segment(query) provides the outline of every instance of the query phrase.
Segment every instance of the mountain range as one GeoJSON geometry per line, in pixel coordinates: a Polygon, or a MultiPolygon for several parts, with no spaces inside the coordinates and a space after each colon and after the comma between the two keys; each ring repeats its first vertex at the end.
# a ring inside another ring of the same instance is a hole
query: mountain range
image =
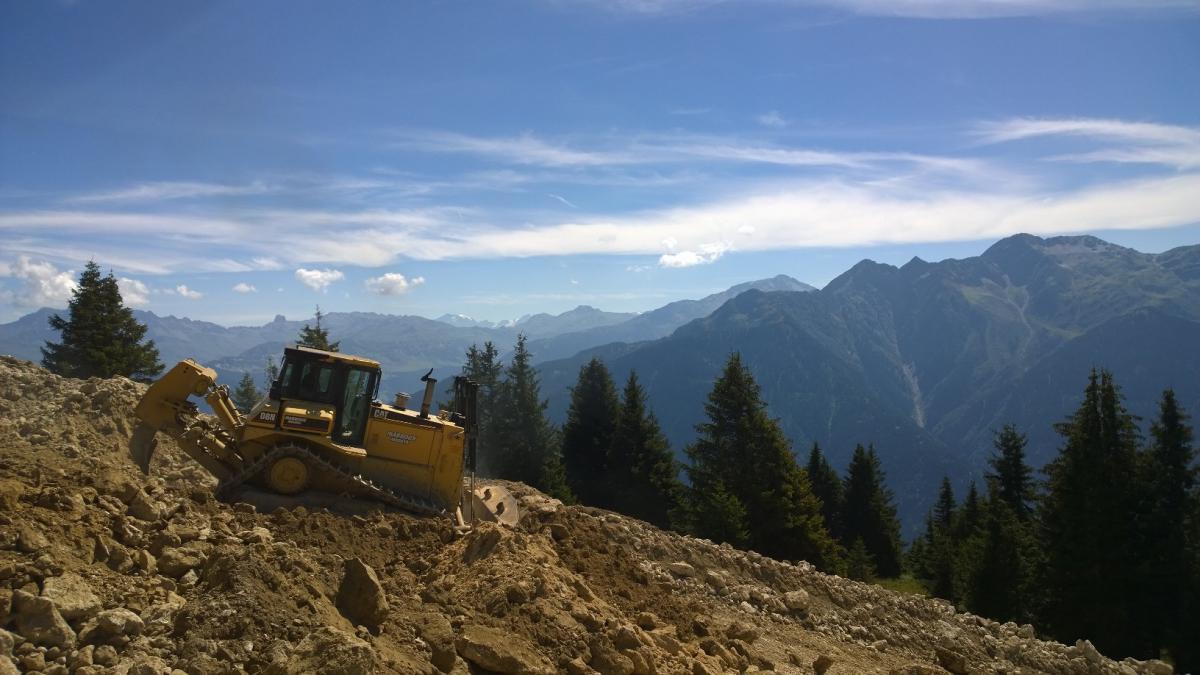
{"type": "MultiPolygon", "coordinates": [[[[594,356],[604,360],[619,383],[636,369],[668,438],[680,457],[702,416],[705,397],[731,351],[739,351],[762,387],[764,398],[801,457],[817,441],[837,468],[843,470],[856,443],[876,445],[908,534],[919,525],[943,474],[951,477],[960,493],[972,479],[981,485],[994,431],[1010,421],[1029,436],[1028,461],[1038,468],[1054,457],[1059,442],[1052,425],[1075,410],[1092,367],[1110,368],[1123,390],[1130,410],[1150,424],[1161,390],[1170,385],[1193,418],[1200,421],[1200,245],[1150,255],[1087,236],[1046,238],[1018,235],[999,241],[977,257],[931,263],[915,258],[899,267],[863,260],[819,290],[783,275],[733,287],[698,300],[682,300],[639,314],[605,312],[585,305],[559,315],[536,314],[505,325],[488,325],[451,314],[441,320],[369,313],[330,313],[323,323],[345,351],[379,358],[386,372],[380,395],[420,389],[417,377],[430,367],[444,379],[459,371],[467,347],[489,340],[506,353],[523,331],[542,375],[542,393],[553,421],[562,422],[579,367],[594,356]]],[[[260,380],[267,358],[277,358],[306,322],[279,317],[260,327],[230,327],[136,310],[167,365],[190,356],[218,369],[224,382],[234,384],[244,371],[260,380]]],[[[43,309],[0,327],[0,351],[36,361],[43,341],[57,338],[46,321],[55,310],[43,309]]]]}
{"type": "MultiPolygon", "coordinates": [[[[661,337],[689,321],[705,316],[737,293],[754,288],[800,290],[813,288],[783,275],[745,284],[700,299],[678,301],[643,314],[608,312],[584,305],[557,315],[542,313],[526,316],[505,325],[487,325],[464,316],[447,314],[438,321],[420,317],[358,312],[324,314],[322,324],[345,352],[359,354],[380,360],[385,373],[380,394],[389,398],[393,391],[414,391],[422,387],[417,379],[432,366],[437,377],[448,378],[460,370],[469,346],[491,340],[503,354],[511,350],[519,333],[527,335],[536,358],[544,361],[549,355],[568,356],[582,349],[617,340],[642,341],[661,337]]],[[[155,341],[162,361],[168,365],[189,357],[218,369],[222,382],[233,384],[248,371],[263,385],[266,360],[281,356],[284,345],[294,343],[301,328],[313,320],[288,320],[281,315],[265,325],[226,327],[207,322],[134,310],[135,318],[147,326],[147,337],[155,341]]],[[[41,355],[39,349],[47,340],[58,340],[58,333],[49,329],[48,317],[63,310],[43,308],[8,324],[0,324],[0,352],[39,362],[41,355]]]]}
{"type": "Polygon", "coordinates": [[[951,476],[961,493],[969,479],[981,484],[994,430],[1011,421],[1029,436],[1028,461],[1038,468],[1054,457],[1059,442],[1052,428],[1077,407],[1091,367],[1111,369],[1133,413],[1151,420],[1162,388],[1173,387],[1184,407],[1200,420],[1200,246],[1189,246],[1154,255],[1123,248],[1092,237],[1041,238],[1021,234],[999,241],[979,257],[930,263],[915,258],[900,268],[864,260],[816,292],[745,292],[663,338],[642,343],[603,345],[540,366],[551,417],[564,418],[567,391],[582,364],[595,355],[604,360],[619,381],[636,369],[669,439],[678,452],[695,437],[694,425],[702,420],[704,399],[730,352],[739,351],[762,387],[764,398],[801,456],[817,441],[837,468],[844,468],[856,443],[876,445],[908,533],[920,524],[943,474],[951,476]]]}

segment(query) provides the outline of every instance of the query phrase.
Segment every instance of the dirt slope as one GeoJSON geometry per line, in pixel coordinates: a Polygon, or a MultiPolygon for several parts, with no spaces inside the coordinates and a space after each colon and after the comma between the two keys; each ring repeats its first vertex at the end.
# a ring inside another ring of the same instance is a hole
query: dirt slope
{"type": "Polygon", "coordinates": [[[164,438],[150,478],[139,474],[124,453],[133,424],[131,411],[144,386],[123,379],[79,381],[56,377],[27,362],[0,356],[0,649],[0,673],[27,671],[54,673],[394,672],[399,673],[715,673],[766,670],[796,673],[1170,673],[1164,663],[1110,662],[1084,642],[1070,646],[1036,640],[1032,627],[997,623],[955,611],[949,605],[820,574],[804,562],[794,565],[654,529],[645,523],[589,508],[565,507],[523,486],[513,485],[524,503],[521,526],[512,531],[484,525],[466,536],[456,536],[448,522],[381,510],[373,505],[328,498],[324,506],[274,506],[268,498],[250,493],[232,505],[213,500],[211,479],[164,438]]]}

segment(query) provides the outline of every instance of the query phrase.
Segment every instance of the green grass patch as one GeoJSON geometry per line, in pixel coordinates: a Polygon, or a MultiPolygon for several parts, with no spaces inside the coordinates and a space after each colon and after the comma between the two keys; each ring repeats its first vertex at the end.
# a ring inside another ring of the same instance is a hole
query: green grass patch
{"type": "Polygon", "coordinates": [[[904,593],[922,596],[929,596],[929,591],[923,582],[907,574],[898,578],[882,579],[876,579],[873,583],[889,590],[904,593]]]}

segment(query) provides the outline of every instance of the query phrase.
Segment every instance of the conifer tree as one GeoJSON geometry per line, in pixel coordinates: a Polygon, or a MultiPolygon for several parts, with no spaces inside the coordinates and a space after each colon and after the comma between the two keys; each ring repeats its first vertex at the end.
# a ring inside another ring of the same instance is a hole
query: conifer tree
{"type": "Polygon", "coordinates": [[[930,529],[929,545],[926,552],[928,577],[930,584],[930,592],[935,596],[955,602],[960,598],[956,586],[957,541],[955,540],[953,526],[956,516],[956,503],[949,477],[944,476],[930,521],[930,529]]]}
{"type": "Polygon", "coordinates": [[[620,406],[610,372],[599,359],[593,358],[581,367],[576,385],[572,389],[567,418],[562,430],[562,458],[568,484],[576,498],[583,504],[612,509],[609,475],[608,456],[611,449],[620,406]]]}
{"type": "Polygon", "coordinates": [[[645,520],[661,528],[670,527],[679,508],[683,489],[678,478],[678,465],[653,413],[647,409],[644,391],[638,381],[636,372],[631,371],[623,391],[620,410],[608,457],[610,488],[614,508],[622,513],[645,520]]]}
{"type": "MultiPolygon", "coordinates": [[[[491,341],[486,341],[482,349],[473,344],[466,352],[466,361],[463,366],[461,374],[479,385],[477,404],[477,470],[484,475],[497,477],[499,469],[497,462],[494,430],[496,423],[497,400],[501,378],[504,368],[497,349],[491,341]]],[[[454,394],[453,384],[448,387],[446,394],[448,398],[452,398],[454,394]]]]}
{"type": "Polygon", "coordinates": [[[262,394],[255,384],[253,376],[248,372],[244,373],[236,388],[232,392],[231,396],[239,411],[244,414],[251,410],[262,398],[262,394]]]}
{"type": "Polygon", "coordinates": [[[877,572],[874,560],[861,537],[855,537],[847,552],[846,561],[847,578],[864,582],[872,582],[876,577],[877,572]]]}
{"type": "Polygon", "coordinates": [[[321,322],[324,316],[318,305],[315,312],[315,326],[306,325],[301,329],[297,345],[333,352],[339,351],[341,341],[329,341],[328,329],[322,328],[321,322]]]}
{"type": "Polygon", "coordinates": [[[996,496],[1006,502],[1015,516],[1023,521],[1027,521],[1032,513],[1034,494],[1033,471],[1025,462],[1026,436],[1018,431],[1014,425],[1006,424],[995,436],[993,442],[995,452],[989,459],[989,463],[994,473],[987,474],[988,481],[994,481],[998,492],[996,496]]]}
{"type": "Polygon", "coordinates": [[[146,381],[163,370],[153,340],[142,343],[147,327],[135,320],[131,309],[124,306],[117,281],[111,272],[105,277],[101,276],[100,267],[93,261],[88,261],[68,304],[68,319],[55,314],[49,320],[51,328],[60,332],[61,343],[48,342],[41,348],[43,365],[52,372],[64,376],[77,378],[122,376],[146,381]]]}
{"type": "Polygon", "coordinates": [[[873,560],[876,571],[882,577],[893,578],[899,576],[901,568],[899,525],[890,492],[885,486],[885,478],[877,455],[873,447],[868,450],[858,445],[854,452],[845,477],[843,526],[846,540],[860,539],[873,560]]]}
{"type": "Polygon", "coordinates": [[[266,359],[264,369],[264,374],[266,379],[265,384],[265,388],[269,390],[273,385],[273,384],[279,377],[279,367],[277,361],[273,357],[269,356],[266,359]]]}
{"type": "MultiPolygon", "coordinates": [[[[1151,441],[1145,462],[1148,510],[1142,529],[1144,571],[1141,575],[1146,585],[1143,615],[1153,652],[1165,646],[1172,655],[1187,655],[1190,643],[1200,638],[1200,622],[1185,608],[1189,587],[1197,584],[1193,561],[1188,558],[1195,550],[1194,527],[1190,520],[1197,515],[1196,469],[1193,465],[1196,453],[1193,444],[1193,432],[1185,412],[1180,409],[1173,390],[1167,389],[1162,393],[1158,416],[1151,428],[1151,441]]],[[[1200,666],[1194,662],[1178,668],[1182,672],[1200,666]]]]}
{"type": "Polygon", "coordinates": [[[815,441],[812,446],[806,468],[815,494],[821,502],[823,515],[826,525],[832,536],[844,543],[842,538],[841,515],[843,508],[843,488],[841,479],[826,459],[818,445],[815,441]]]}
{"type": "Polygon", "coordinates": [[[1058,639],[1071,640],[1087,636],[1101,651],[1116,656],[1146,656],[1145,635],[1137,624],[1138,583],[1135,526],[1139,487],[1136,480],[1138,435],[1132,418],[1124,408],[1110,372],[1092,370],[1082,403],[1070,418],[1056,427],[1064,442],[1059,454],[1047,467],[1047,492],[1041,515],[1046,556],[1046,604],[1043,623],[1058,639]]]}
{"type": "Polygon", "coordinates": [[[544,414],[548,403],[540,398],[540,386],[526,344],[526,338],[522,333],[518,338],[513,357],[499,384],[493,417],[491,442],[493,446],[489,451],[496,460],[494,468],[497,477],[524,482],[550,495],[569,502],[573,499],[566,482],[556,433],[544,414]]]}
{"type": "Polygon", "coordinates": [[[713,387],[705,407],[707,421],[696,426],[700,437],[688,447],[692,526],[698,535],[739,544],[734,538],[745,532],[744,544],[760,553],[781,559],[805,559],[823,568],[834,564],[839,554],[824,525],[819,502],[813,493],[806,472],[799,467],[776,421],[769,417],[758,386],[737,353],[733,353],[713,387]]]}
{"type": "Polygon", "coordinates": [[[964,542],[979,531],[983,518],[983,510],[975,481],[970,482],[967,495],[963,502],[962,506],[958,511],[952,525],[953,536],[957,542],[964,542]]]}
{"type": "Polygon", "coordinates": [[[999,621],[1029,622],[1033,618],[1037,593],[1036,574],[1039,564],[1037,546],[1031,526],[1020,519],[998,485],[984,505],[983,524],[975,541],[967,543],[977,547],[977,555],[970,570],[966,570],[967,587],[964,593],[967,608],[974,613],[999,621]]]}

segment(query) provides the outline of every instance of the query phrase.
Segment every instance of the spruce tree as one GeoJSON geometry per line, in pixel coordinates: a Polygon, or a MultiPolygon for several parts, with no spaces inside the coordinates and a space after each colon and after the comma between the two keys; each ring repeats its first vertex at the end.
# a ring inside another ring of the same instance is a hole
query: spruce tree
{"type": "Polygon", "coordinates": [[[280,375],[278,363],[272,356],[267,356],[264,367],[265,384],[265,388],[269,390],[280,375]]]}
{"type": "Polygon", "coordinates": [[[818,444],[814,442],[810,452],[806,468],[815,494],[821,502],[823,519],[832,536],[844,544],[841,522],[841,515],[843,508],[843,488],[841,479],[826,459],[818,444]]]}
{"type": "Polygon", "coordinates": [[[989,459],[989,463],[994,473],[987,474],[988,481],[994,481],[998,492],[997,497],[1005,501],[1016,516],[1023,521],[1027,521],[1032,513],[1034,494],[1033,471],[1025,462],[1026,436],[1018,431],[1014,425],[1006,424],[1001,431],[996,433],[993,442],[995,452],[989,459]]]}
{"type": "Polygon", "coordinates": [[[822,568],[836,563],[838,550],[824,526],[819,502],[813,493],[806,472],[799,467],[777,422],[769,417],[758,386],[737,353],[733,353],[713,387],[705,407],[707,421],[696,426],[700,437],[686,449],[690,462],[692,527],[700,536],[740,543],[726,538],[745,531],[744,544],[755,551],[780,559],[805,559],[822,568]]]}
{"type": "MultiPolygon", "coordinates": [[[[1148,512],[1142,527],[1144,579],[1146,590],[1142,613],[1153,652],[1165,646],[1172,655],[1187,655],[1189,642],[1200,639],[1200,623],[1184,609],[1189,587],[1196,583],[1189,549],[1195,550],[1195,542],[1189,542],[1197,500],[1194,437],[1186,413],[1180,409],[1173,390],[1167,389],[1161,396],[1158,416],[1151,428],[1151,441],[1145,464],[1148,512]]],[[[1177,669],[1185,672],[1200,665],[1193,662],[1177,669]]]]}
{"type": "Polygon", "coordinates": [[[967,495],[953,520],[952,529],[952,535],[958,543],[964,542],[974,535],[978,533],[983,521],[983,509],[975,481],[970,482],[967,495]]]}
{"type": "Polygon", "coordinates": [[[843,526],[846,540],[861,539],[863,545],[872,558],[877,573],[882,577],[891,578],[898,577],[901,572],[901,563],[899,526],[890,491],[885,487],[885,478],[877,455],[873,447],[868,450],[858,445],[854,452],[845,477],[843,526]]]}
{"type": "Polygon", "coordinates": [[[877,574],[877,570],[874,559],[861,537],[855,537],[847,552],[846,559],[846,573],[848,578],[864,582],[871,582],[875,580],[877,574]]]}
{"type": "Polygon", "coordinates": [[[1046,603],[1043,622],[1060,641],[1088,637],[1102,652],[1116,656],[1147,656],[1146,641],[1137,616],[1138,601],[1136,516],[1140,488],[1137,484],[1138,436],[1132,417],[1125,411],[1111,373],[1092,370],[1082,403],[1069,419],[1055,427],[1064,440],[1058,456],[1046,467],[1047,491],[1041,515],[1046,556],[1046,603]]]}
{"type": "MultiPolygon", "coordinates": [[[[487,476],[498,476],[498,470],[494,432],[496,421],[497,402],[504,365],[499,359],[499,352],[492,342],[486,341],[482,349],[473,344],[466,352],[466,361],[462,369],[462,375],[479,384],[477,404],[477,470],[487,476]]],[[[447,397],[454,397],[453,384],[447,390],[447,397]]]]}
{"type": "Polygon", "coordinates": [[[256,387],[253,376],[248,372],[244,373],[236,388],[232,392],[231,396],[239,411],[246,413],[252,409],[262,398],[262,392],[256,387]]]}
{"type": "Polygon", "coordinates": [[[545,416],[547,402],[540,398],[540,385],[526,345],[526,338],[522,333],[518,338],[513,357],[499,385],[495,405],[491,440],[495,447],[490,450],[496,461],[494,467],[497,477],[523,482],[566,502],[573,500],[562,465],[557,434],[545,416]]]}
{"type": "Polygon", "coordinates": [[[671,527],[679,508],[683,490],[678,478],[678,465],[653,413],[647,409],[645,393],[638,381],[636,372],[631,371],[623,391],[620,410],[608,457],[611,496],[614,510],[649,522],[661,528],[671,527]]]}
{"type": "Polygon", "coordinates": [[[610,372],[599,359],[593,358],[581,367],[576,385],[572,388],[567,418],[562,430],[562,458],[568,484],[579,503],[604,508],[612,508],[609,475],[608,456],[612,445],[620,406],[610,372]]]}
{"type": "Polygon", "coordinates": [[[297,345],[333,352],[339,351],[340,341],[330,341],[327,329],[323,328],[321,323],[324,316],[318,305],[315,312],[315,326],[306,325],[301,329],[297,345]]]}
{"type": "Polygon", "coordinates": [[[977,554],[971,568],[966,571],[967,585],[964,593],[966,606],[971,612],[1002,622],[1027,622],[1033,619],[1038,592],[1036,580],[1040,559],[1032,526],[1018,516],[995,481],[997,486],[983,506],[983,522],[977,538],[966,545],[977,547],[977,554]]]}
{"type": "Polygon", "coordinates": [[[959,598],[956,582],[956,564],[958,560],[957,542],[954,536],[953,526],[956,516],[956,503],[949,477],[944,476],[930,521],[931,534],[928,548],[926,552],[928,577],[931,594],[955,603],[959,598]]]}
{"type": "Polygon", "coordinates": [[[143,342],[147,328],[135,319],[131,309],[124,306],[117,281],[111,272],[103,277],[95,261],[88,261],[68,304],[68,319],[55,314],[48,320],[51,328],[60,332],[61,343],[47,341],[41,349],[43,365],[52,372],[64,376],[78,378],[122,376],[145,382],[163,370],[154,341],[143,342]]]}

